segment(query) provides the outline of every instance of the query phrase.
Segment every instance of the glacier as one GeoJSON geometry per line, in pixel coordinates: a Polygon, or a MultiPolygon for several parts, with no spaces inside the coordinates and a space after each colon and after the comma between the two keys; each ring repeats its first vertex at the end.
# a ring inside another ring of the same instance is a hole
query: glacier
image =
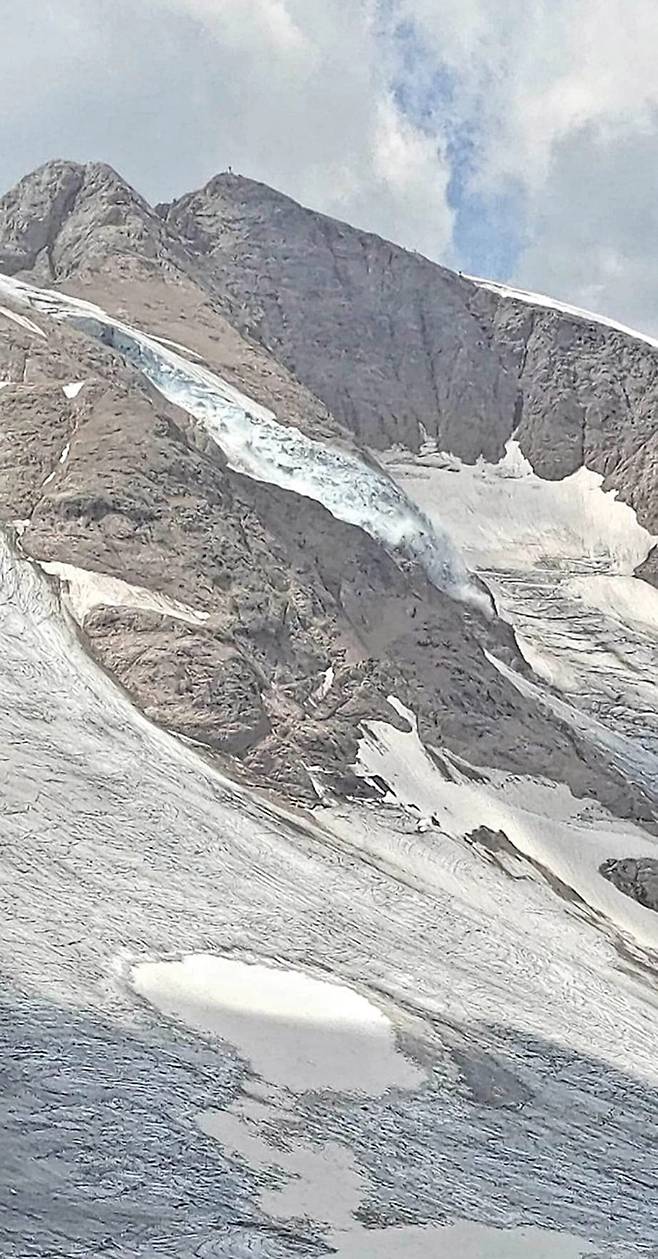
{"type": "Polygon", "coordinates": [[[69,324],[111,348],[138,370],[165,398],[202,423],[235,471],[315,500],[339,520],[363,529],[394,558],[401,558],[419,565],[436,588],[476,608],[487,617],[495,614],[492,595],[471,576],[458,551],[438,520],[432,522],[380,468],[368,466],[359,458],[304,435],[298,428],[279,423],[274,414],[199,364],[188,360],[166,345],[110,317],[99,306],[50,290],[40,289],[0,273],[0,293],[23,306],[69,324]]]}
{"type": "MultiPolygon", "coordinates": [[[[190,746],[148,722],[86,653],[74,619],[100,599],[137,607],[153,597],[138,587],[60,564],[49,571],[68,582],[70,603],[0,532],[0,649],[3,661],[0,755],[4,799],[0,868],[0,1026],[9,1069],[0,1115],[7,1120],[0,1199],[7,1259],[24,1259],[27,1219],[31,1252],[75,1259],[108,1250],[122,1259],[168,1254],[187,1259],[290,1259],[438,1256],[626,1259],[653,1254],[658,1223],[658,1038],[652,968],[658,949],[658,917],[597,877],[602,853],[656,850],[655,840],[553,784],[445,761],[445,776],[419,740],[413,714],[391,696],[410,733],[372,721],[359,747],[359,768],[390,783],[384,806],[332,805],[319,816],[294,814],[228,780],[190,746]],[[513,854],[489,852],[476,831],[509,831],[513,854]],[[312,1060],[291,1081],[287,1059],[290,1040],[312,1060]],[[346,1073],[333,1052],[336,1030],[355,1048],[346,1073]],[[374,1052],[381,1090],[358,1073],[374,1052]]],[[[425,568],[436,584],[469,601],[482,598],[442,525],[442,511],[485,579],[498,580],[507,602],[543,561],[532,536],[546,491],[512,448],[504,468],[450,472],[443,487],[420,465],[404,485],[285,426],[230,385],[84,302],[2,279],[7,297],[106,341],[212,433],[232,466],[259,480],[303,492],[425,568]],[[519,495],[498,518],[500,532],[473,523],[487,496],[519,495]],[[507,574],[490,574],[504,547],[511,562],[507,574]]],[[[573,601],[622,613],[633,600],[629,571],[649,538],[584,475],[575,498],[582,520],[559,511],[550,559],[573,601]],[[595,519],[599,533],[584,565],[580,551],[595,519]],[[603,564],[607,584],[594,600],[589,587],[603,564]]],[[[644,601],[640,631],[653,629],[654,604],[644,601]]],[[[204,616],[185,605],[166,605],[188,620],[204,616]]]]}

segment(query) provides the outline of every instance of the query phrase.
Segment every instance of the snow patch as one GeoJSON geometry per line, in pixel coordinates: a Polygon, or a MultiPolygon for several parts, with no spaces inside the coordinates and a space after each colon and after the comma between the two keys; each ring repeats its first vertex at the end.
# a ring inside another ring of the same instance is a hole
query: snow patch
{"type": "Polygon", "coordinates": [[[397,1228],[377,1229],[358,1228],[343,1242],[339,1236],[332,1236],[336,1259],[440,1259],[519,1259],[584,1259],[594,1253],[584,1239],[534,1227],[514,1229],[501,1229],[489,1226],[464,1222],[442,1226],[405,1226],[397,1228]]]}
{"type": "MultiPolygon", "coordinates": [[[[548,870],[595,911],[647,948],[658,949],[658,915],[626,898],[616,889],[607,887],[597,870],[606,857],[629,855],[658,857],[658,843],[637,826],[617,820],[593,800],[577,801],[565,786],[546,780],[488,770],[485,774],[465,765],[444,749],[440,754],[442,770],[419,738],[416,721],[412,719],[410,732],[402,732],[383,720],[364,723],[366,732],[360,741],[355,773],[370,778],[376,775],[389,785],[388,802],[399,804],[417,818],[430,820],[441,835],[458,840],[483,826],[495,833],[501,830],[519,853],[548,870]]],[[[389,701],[402,716],[410,712],[391,697],[389,701]]]]}
{"type": "Polygon", "coordinates": [[[592,574],[571,579],[566,588],[569,594],[589,607],[596,608],[607,616],[616,619],[626,626],[632,625],[653,636],[658,636],[658,588],[638,578],[624,575],[592,574]]]}
{"type": "MultiPolygon", "coordinates": [[[[601,477],[583,468],[561,481],[548,482],[537,476],[515,440],[510,440],[499,464],[465,465],[453,456],[431,451],[420,457],[393,451],[383,457],[391,473],[429,516],[438,510],[466,559],[492,591],[500,615],[514,626],[518,647],[538,678],[568,698],[561,715],[612,755],[616,765],[651,792],[658,788],[658,592],[630,575],[650,551],[656,539],[638,524],[634,511],[602,488],[601,477]]],[[[537,691],[537,697],[557,713],[561,702],[551,693],[537,691]]],[[[524,680],[509,674],[521,690],[524,680]]]]}
{"type": "Polygon", "coordinates": [[[586,560],[628,574],[646,558],[656,539],[638,523],[633,509],[617,500],[616,491],[602,490],[603,477],[583,467],[560,481],[545,481],[536,474],[515,440],[508,440],[504,457],[495,466],[482,460],[468,466],[453,456],[430,454],[416,458],[391,453],[382,459],[396,480],[431,519],[440,515],[469,565],[478,569],[522,569],[549,561],[586,560]]]}
{"type": "Polygon", "coordinates": [[[85,382],[73,382],[62,386],[63,392],[67,399],[74,399],[77,397],[84,386],[85,382]]]}
{"type": "Polygon", "coordinates": [[[46,572],[58,578],[66,590],[65,600],[77,622],[82,625],[91,610],[99,606],[123,607],[151,611],[196,625],[204,624],[209,618],[209,613],[197,610],[177,601],[143,587],[133,585],[115,577],[60,562],[39,561],[41,568],[46,572]]]}
{"type": "Polygon", "coordinates": [[[331,689],[335,678],[335,671],[331,664],[322,675],[322,679],[319,685],[310,697],[311,704],[317,704],[324,700],[331,689]]]}
{"type": "Polygon", "coordinates": [[[291,1221],[304,1218],[330,1231],[328,1239],[336,1254],[348,1259],[363,1259],[367,1254],[388,1259],[454,1255],[457,1244],[465,1259],[521,1259],[530,1252],[545,1259],[580,1259],[585,1242],[537,1228],[506,1230],[463,1222],[442,1226],[366,1229],[354,1218],[372,1190],[370,1179],[352,1151],[336,1141],[310,1142],[296,1120],[295,1098],[309,1090],[355,1091],[374,1097],[393,1086],[409,1089],[423,1082],[424,1076],[396,1051],[391,1026],[383,1012],[351,988],[297,971],[209,955],[191,955],[179,961],[141,963],[133,969],[133,984],[137,992],[167,1016],[181,1019],[192,1029],[228,1040],[249,1063],[251,1086],[225,1110],[205,1110],[196,1117],[200,1130],[254,1169],[276,1176],[274,1187],[257,1190],[259,1208],[272,1219],[291,1221]],[[287,1127],[285,1143],[272,1144],[268,1133],[274,1118],[287,1127]]]}
{"type": "Polygon", "coordinates": [[[314,978],[305,972],[209,955],[190,955],[181,961],[141,963],[133,971],[133,984],[138,992],[164,1013],[181,1019],[195,1029],[228,1040],[268,1084],[300,1093],[309,1090],[328,1089],[378,1095],[390,1087],[412,1087],[422,1082],[425,1076],[397,1051],[392,1026],[382,1011],[358,992],[339,983],[314,978]]]}
{"type": "MultiPolygon", "coordinates": [[[[58,464],[63,465],[66,461],[70,452],[70,442],[67,442],[63,448],[58,458],[58,464]]],[[[44,480],[42,484],[44,487],[53,481],[56,474],[57,465],[44,480]]]]}

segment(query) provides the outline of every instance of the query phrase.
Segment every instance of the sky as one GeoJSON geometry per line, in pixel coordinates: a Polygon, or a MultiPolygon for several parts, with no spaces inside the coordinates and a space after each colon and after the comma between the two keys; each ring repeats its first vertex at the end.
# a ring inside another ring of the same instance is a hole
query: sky
{"type": "Polygon", "coordinates": [[[658,334],[658,110],[658,0],[21,0],[0,0],[0,188],[5,189],[50,157],[107,161],[154,203],[181,195],[228,167],[274,186],[306,204],[397,241],[449,266],[547,293],[658,334]]]}

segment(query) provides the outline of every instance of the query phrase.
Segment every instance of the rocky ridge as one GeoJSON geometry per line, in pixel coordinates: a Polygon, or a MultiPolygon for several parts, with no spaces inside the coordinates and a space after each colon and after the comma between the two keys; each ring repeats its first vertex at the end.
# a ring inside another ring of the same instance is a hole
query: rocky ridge
{"type": "MultiPolygon", "coordinates": [[[[84,617],[83,631],[91,651],[152,718],[234,760],[234,770],[308,798],[319,781],[349,787],[361,721],[392,714],[386,696],[394,693],[418,715],[423,738],[475,763],[555,777],[623,814],[650,821],[652,807],[575,734],[518,692],[495,670],[484,649],[522,664],[508,627],[486,621],[430,587],[421,575],[395,563],[358,529],[340,523],[310,499],[261,485],[228,469],[216,446],[191,418],[154,394],[116,354],[63,327],[41,321],[42,337],[0,315],[0,401],[4,422],[0,509],[5,522],[20,522],[20,544],[27,555],[117,577],[175,599],[206,615],[202,626],[138,608],[97,606],[84,617]],[[85,382],[75,399],[63,396],[64,383],[85,382]],[[332,669],[332,686],[318,699],[323,676],[332,669]]],[[[317,437],[362,450],[401,441],[413,447],[427,433],[465,459],[496,458],[515,426],[546,462],[544,474],[561,475],[559,461],[578,457],[563,437],[588,374],[558,370],[551,340],[561,322],[512,307],[427,261],[317,215],[252,182],[225,175],[191,198],[154,211],[107,167],[52,163],[26,179],[0,203],[0,270],[95,300],[114,315],[177,342],[286,421],[317,437]],[[540,381],[542,354],[566,394],[549,435],[546,396],[523,387],[530,359],[540,381]]],[[[609,477],[620,471],[607,418],[617,378],[594,404],[604,418],[588,427],[595,459],[610,457],[609,477]]],[[[649,394],[658,355],[625,340],[618,366],[612,341],[606,351],[618,376],[645,351],[649,394]]],[[[632,492],[650,499],[651,469],[646,450],[629,431],[623,439],[644,469],[632,492]]],[[[568,322],[564,362],[584,332],[568,322]]],[[[639,394],[626,402],[636,428],[643,424],[639,394]]],[[[592,351],[600,332],[589,329],[592,351]]]]}

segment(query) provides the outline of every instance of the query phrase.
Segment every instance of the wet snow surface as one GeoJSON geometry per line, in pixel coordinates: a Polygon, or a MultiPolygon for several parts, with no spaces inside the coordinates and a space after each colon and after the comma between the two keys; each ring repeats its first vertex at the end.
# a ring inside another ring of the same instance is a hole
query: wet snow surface
{"type": "MultiPolygon", "coordinates": [[[[344,1259],[496,1259],[655,1256],[658,1231],[658,918],[596,875],[600,855],[656,853],[655,840],[554,784],[475,770],[418,739],[413,713],[389,698],[406,730],[375,721],[364,731],[357,770],[386,778],[389,797],[376,808],[345,804],[294,817],[220,777],[193,749],[150,725],[91,661],[45,575],[0,537],[3,819],[0,840],[0,917],[3,1152],[0,1180],[0,1253],[4,1259],[89,1259],[276,1259],[334,1254],[344,1259]]],[[[648,776],[654,755],[653,728],[633,713],[654,710],[649,681],[656,597],[629,587],[630,572],[651,542],[622,506],[611,504],[585,473],[572,487],[543,487],[512,446],[504,467],[468,469],[434,456],[390,460],[405,493],[388,497],[382,511],[436,513],[519,625],[537,668],[556,673],[558,650],[565,673],[551,681],[515,679],[582,721],[648,776]],[[606,705],[609,662],[595,633],[614,646],[620,704],[606,705]],[[543,512],[556,526],[548,559],[538,538],[543,512]]],[[[79,618],[102,577],[59,571],[79,618]]],[[[289,473],[315,449],[293,439],[266,462],[269,477],[291,449],[289,473]]],[[[271,419],[249,403],[251,420],[280,441],[271,419]]],[[[119,582],[117,601],[140,600],[150,594],[119,582]]],[[[43,297],[40,312],[60,314],[62,299],[43,297]]],[[[227,411],[220,440],[232,441],[227,411]]],[[[235,401],[238,431],[247,411],[235,401]]],[[[361,481],[351,503],[362,510],[361,481]]]]}

